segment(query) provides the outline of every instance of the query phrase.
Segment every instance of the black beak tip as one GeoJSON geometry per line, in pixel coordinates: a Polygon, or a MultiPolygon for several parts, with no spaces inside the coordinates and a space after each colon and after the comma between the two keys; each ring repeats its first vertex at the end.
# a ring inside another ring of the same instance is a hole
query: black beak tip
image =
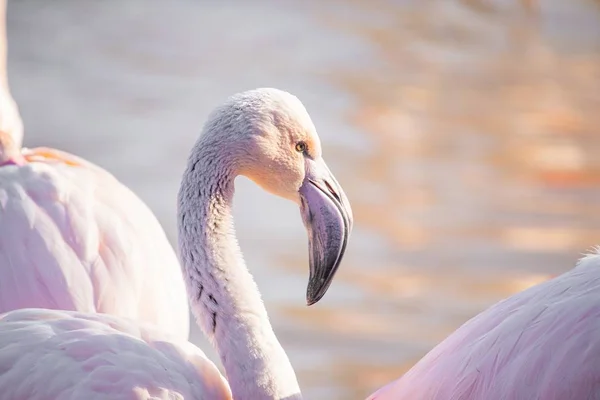
{"type": "Polygon", "coordinates": [[[323,296],[316,296],[314,297],[307,294],[306,301],[307,306],[311,306],[317,303],[322,297],[323,296]]]}
{"type": "Polygon", "coordinates": [[[324,296],[327,291],[328,284],[327,287],[320,285],[314,285],[309,283],[307,290],[306,299],[307,306],[311,306],[315,304],[321,300],[324,296]]]}

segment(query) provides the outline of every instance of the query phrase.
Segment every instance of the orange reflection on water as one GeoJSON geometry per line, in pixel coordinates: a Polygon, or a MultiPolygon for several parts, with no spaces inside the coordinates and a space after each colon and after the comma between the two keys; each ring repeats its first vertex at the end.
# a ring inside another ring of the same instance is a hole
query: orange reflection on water
{"type": "Polygon", "coordinates": [[[353,204],[357,228],[374,233],[386,243],[386,250],[350,252],[339,278],[365,294],[362,299],[334,307],[316,309],[286,308],[285,313],[318,331],[330,332],[342,340],[363,340],[358,355],[341,344],[329,347],[336,360],[344,359],[343,365],[324,365],[318,372],[344,380],[344,394],[335,398],[360,398],[398,375],[462,323],[494,302],[572,268],[581,254],[600,242],[600,215],[597,210],[600,199],[600,68],[600,37],[585,42],[567,32],[576,26],[549,27],[550,21],[570,12],[572,24],[590,22],[589,13],[596,12],[594,23],[600,24],[600,9],[583,0],[566,5],[558,1],[513,3],[472,1],[381,1],[373,2],[354,1],[352,10],[343,15],[332,11],[323,15],[324,22],[374,46],[374,59],[336,71],[327,77],[352,96],[355,106],[347,116],[369,139],[373,147],[369,152],[334,153],[333,157],[353,159],[338,173],[353,204]],[[372,340],[384,340],[386,345],[375,345],[372,340]]]}

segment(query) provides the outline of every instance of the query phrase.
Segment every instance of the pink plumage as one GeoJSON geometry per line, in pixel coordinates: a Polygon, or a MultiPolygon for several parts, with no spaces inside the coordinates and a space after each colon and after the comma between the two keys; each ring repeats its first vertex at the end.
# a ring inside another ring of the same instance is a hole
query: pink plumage
{"type": "Polygon", "coordinates": [[[107,315],[38,309],[15,310],[0,317],[0,398],[14,400],[147,400],[205,399],[216,400],[231,399],[229,387],[215,366],[196,346],[162,332],[153,326],[107,315]]]}
{"type": "Polygon", "coordinates": [[[600,308],[600,254],[584,257],[575,268],[553,279],[528,289],[498,303],[470,320],[432,350],[400,379],[386,386],[371,396],[370,400],[583,400],[600,399],[600,308]]]}
{"type": "Polygon", "coordinates": [[[22,151],[25,163],[21,165],[6,165],[0,168],[0,288],[0,312],[24,308],[43,308],[106,313],[155,324],[183,339],[187,338],[189,331],[189,318],[186,294],[178,260],[161,226],[149,208],[132,192],[107,172],[93,164],[64,152],[43,148],[22,151]]]}

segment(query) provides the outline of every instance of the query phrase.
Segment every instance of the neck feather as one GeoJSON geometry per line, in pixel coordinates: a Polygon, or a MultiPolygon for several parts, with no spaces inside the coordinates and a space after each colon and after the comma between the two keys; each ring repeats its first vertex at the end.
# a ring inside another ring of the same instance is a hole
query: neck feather
{"type": "Polygon", "coordinates": [[[193,149],[183,177],[178,200],[179,248],[192,309],[199,325],[216,347],[226,372],[234,399],[302,399],[295,374],[287,356],[274,334],[258,289],[245,264],[235,236],[232,213],[232,201],[234,192],[235,166],[235,155],[216,145],[203,143],[201,138],[193,149]]]}
{"type": "Polygon", "coordinates": [[[7,0],[0,0],[0,35],[2,36],[0,39],[0,86],[4,89],[8,90],[7,63],[7,31],[6,27],[7,23],[6,17],[7,13],[7,0]]]}

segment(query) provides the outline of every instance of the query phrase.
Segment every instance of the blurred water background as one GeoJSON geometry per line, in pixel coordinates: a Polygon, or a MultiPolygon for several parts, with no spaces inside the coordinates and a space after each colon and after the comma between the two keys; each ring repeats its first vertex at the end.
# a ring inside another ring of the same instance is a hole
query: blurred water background
{"type": "MultiPolygon", "coordinates": [[[[316,399],[359,399],[403,372],[456,327],[497,300],[571,268],[582,253],[600,241],[600,2],[589,0],[349,0],[345,1],[71,0],[11,0],[8,15],[10,85],[26,124],[26,146],[51,146],[77,154],[108,169],[149,204],[175,244],[175,196],[186,157],[210,109],[232,93],[265,85],[291,91],[304,101],[323,140],[326,160],[347,192],[355,213],[356,227],[347,256],[327,297],[317,305],[307,309],[304,298],[308,272],[306,238],[296,206],[262,192],[247,180],[239,178],[235,209],[237,230],[246,259],[259,284],[278,335],[297,372],[305,397],[316,399]]],[[[216,361],[214,352],[194,327],[191,337],[216,361]]]]}

